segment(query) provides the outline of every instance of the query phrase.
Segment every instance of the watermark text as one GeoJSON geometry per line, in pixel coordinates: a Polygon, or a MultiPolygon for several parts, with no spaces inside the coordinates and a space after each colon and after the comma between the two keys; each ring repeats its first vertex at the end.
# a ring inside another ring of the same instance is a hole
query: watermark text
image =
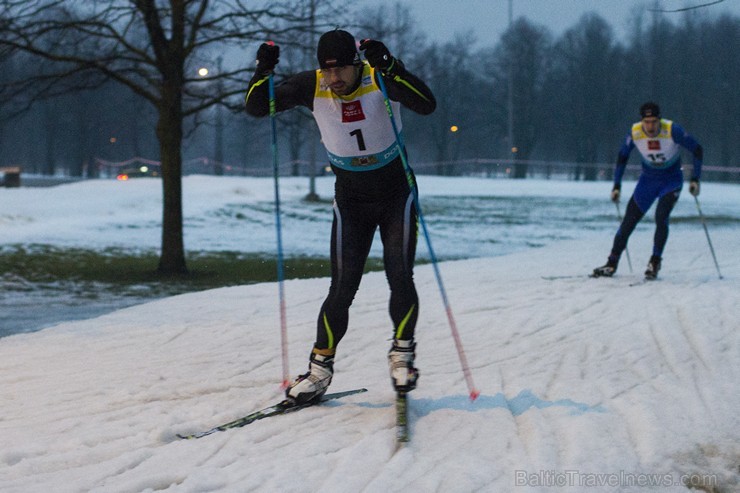
{"type": "Polygon", "coordinates": [[[718,476],[711,474],[686,474],[678,476],[672,474],[648,473],[636,473],[624,471],[613,473],[593,473],[576,470],[544,470],[533,472],[522,470],[514,470],[516,487],[566,487],[623,488],[627,487],[664,488],[689,485],[718,486],[718,476]]]}

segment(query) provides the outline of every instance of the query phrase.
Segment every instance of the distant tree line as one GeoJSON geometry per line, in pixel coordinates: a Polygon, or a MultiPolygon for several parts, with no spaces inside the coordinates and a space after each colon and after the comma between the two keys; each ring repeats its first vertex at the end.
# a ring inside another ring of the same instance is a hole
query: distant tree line
{"type": "MultiPolygon", "coordinates": [[[[516,147],[516,158],[583,163],[615,162],[619,146],[631,123],[639,120],[638,109],[641,103],[652,99],[660,104],[665,117],[678,121],[703,144],[706,165],[738,168],[740,164],[740,93],[737,82],[740,70],[740,18],[728,15],[710,17],[707,10],[696,10],[670,18],[663,14],[648,12],[635,17],[628,40],[617,40],[609,23],[595,13],[584,14],[574,26],[555,39],[546,27],[534,24],[523,17],[516,20],[495,46],[471,52],[469,40],[463,38],[441,45],[428,45],[410,57],[410,66],[419,68],[439,99],[438,111],[421,122],[411,114],[405,119],[416,134],[409,142],[419,144],[413,151],[423,160],[442,162],[459,159],[512,157],[511,148],[516,147]],[[509,142],[507,109],[510,77],[513,89],[513,142],[509,142]],[[460,129],[452,135],[448,130],[453,123],[460,129]]],[[[516,168],[515,176],[526,177],[527,170],[525,165],[516,168]]],[[[583,179],[595,179],[587,173],[596,168],[584,168],[583,179]]]]}
{"type": "MultiPolygon", "coordinates": [[[[730,15],[713,16],[708,8],[674,15],[646,11],[636,14],[627,40],[618,40],[608,21],[590,12],[557,38],[545,27],[520,16],[494,46],[474,49],[475,40],[461,35],[448,42],[428,41],[406,8],[399,4],[355,13],[346,19],[346,28],[358,36],[381,39],[432,87],[439,101],[438,110],[429,118],[403,113],[412,161],[438,163],[431,171],[451,172],[450,162],[478,158],[611,163],[630,124],[638,119],[637,108],[646,100],[658,101],[665,116],[679,122],[704,144],[707,165],[732,168],[740,167],[740,51],[740,18],[730,15]],[[513,90],[513,142],[509,142],[508,114],[510,77],[513,90]]],[[[85,81],[88,90],[71,92],[57,86],[58,95],[1,107],[0,132],[0,165],[22,164],[25,171],[46,174],[63,173],[75,176],[95,176],[108,170],[96,160],[121,161],[136,156],[158,159],[159,150],[155,133],[157,113],[141,96],[105,78],[85,81]]],[[[183,155],[187,159],[209,157],[190,166],[188,172],[219,172],[221,162],[246,172],[268,166],[269,160],[268,129],[264,121],[252,119],[240,111],[241,93],[231,97],[228,110],[214,108],[185,119],[183,155]]],[[[281,161],[313,160],[322,165],[325,160],[312,120],[304,113],[297,112],[279,117],[281,161]]],[[[296,32],[284,47],[276,78],[315,66],[314,53],[318,29],[296,32]]],[[[46,67],[22,52],[0,57],[0,84],[19,73],[43,75],[46,67]]],[[[255,41],[230,56],[251,61],[258,45],[255,41]]],[[[591,168],[585,166],[582,179],[594,179],[591,168]]],[[[525,165],[516,168],[516,176],[526,177],[525,165]]],[[[213,72],[217,69],[212,60],[203,64],[213,72]]],[[[244,87],[250,74],[242,73],[244,87]]]]}

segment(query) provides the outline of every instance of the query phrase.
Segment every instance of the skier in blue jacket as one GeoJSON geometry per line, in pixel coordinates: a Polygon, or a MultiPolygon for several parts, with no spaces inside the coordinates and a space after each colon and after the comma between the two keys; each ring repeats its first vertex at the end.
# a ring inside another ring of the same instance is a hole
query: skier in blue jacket
{"type": "Polygon", "coordinates": [[[641,121],[634,123],[619,151],[615,172],[611,200],[615,202],[619,202],[622,179],[630,153],[635,147],[641,154],[642,172],[627,207],[624,218],[614,238],[612,249],[606,264],[593,270],[593,277],[610,277],[616,272],[620,256],[625,249],[631,233],[656,199],[658,200],[655,216],[656,227],[654,237],[653,250],[645,272],[646,279],[655,279],[661,267],[662,256],[668,237],[670,214],[679,197],[683,184],[683,173],[681,167],[681,146],[693,154],[693,169],[690,180],[689,191],[693,196],[699,195],[703,152],[701,145],[679,125],[673,121],[661,118],[659,106],[653,102],[645,102],[640,109],[641,121]]]}
{"type": "MultiPolygon", "coordinates": [[[[419,374],[414,366],[415,348],[414,335],[419,306],[413,275],[417,233],[417,213],[409,183],[415,177],[406,175],[399,149],[378,81],[382,77],[399,126],[401,105],[421,114],[430,114],[437,106],[433,94],[423,82],[407,70],[401,61],[392,56],[384,44],[375,40],[363,40],[358,47],[364,51],[367,62],[361,60],[354,37],[348,32],[336,29],[323,34],[319,40],[317,50],[319,69],[299,72],[274,87],[277,112],[300,106],[308,108],[316,121],[336,180],[335,185],[334,215],[331,237],[331,287],[318,315],[316,338],[309,359],[309,371],[295,379],[286,390],[287,398],[297,403],[319,400],[331,383],[336,347],[346,333],[350,306],[358,289],[376,229],[380,231],[386,275],[390,288],[389,312],[393,324],[392,345],[388,355],[391,379],[396,390],[404,392],[413,390],[419,374]]],[[[246,111],[254,116],[267,116],[269,109],[267,77],[278,62],[279,47],[265,43],[257,50],[257,71],[250,81],[246,98],[246,111]]]]}

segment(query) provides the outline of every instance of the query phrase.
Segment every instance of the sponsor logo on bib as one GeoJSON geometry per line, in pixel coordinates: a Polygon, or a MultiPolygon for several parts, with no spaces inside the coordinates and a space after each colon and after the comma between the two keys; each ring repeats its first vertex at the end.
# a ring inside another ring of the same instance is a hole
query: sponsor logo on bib
{"type": "Polygon", "coordinates": [[[342,102],[342,123],[350,122],[354,122],[358,121],[365,120],[365,116],[363,111],[362,106],[360,101],[354,101],[350,102],[342,102]]]}
{"type": "Polygon", "coordinates": [[[661,148],[660,141],[658,140],[648,140],[648,149],[651,150],[660,150],[661,148]]]}
{"type": "Polygon", "coordinates": [[[352,158],[350,165],[359,167],[360,166],[369,166],[377,163],[379,161],[375,155],[370,155],[368,156],[364,156],[352,158]]]}

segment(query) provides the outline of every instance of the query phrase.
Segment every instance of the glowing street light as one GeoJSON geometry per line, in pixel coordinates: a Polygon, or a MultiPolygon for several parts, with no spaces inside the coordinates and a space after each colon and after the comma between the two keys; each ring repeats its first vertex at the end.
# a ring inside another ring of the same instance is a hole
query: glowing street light
{"type": "Polygon", "coordinates": [[[459,129],[457,125],[453,125],[450,127],[450,131],[454,133],[458,131],[459,129]]]}
{"type": "Polygon", "coordinates": [[[204,77],[208,75],[209,73],[209,72],[208,68],[203,67],[198,69],[198,74],[200,77],[204,77]]]}

